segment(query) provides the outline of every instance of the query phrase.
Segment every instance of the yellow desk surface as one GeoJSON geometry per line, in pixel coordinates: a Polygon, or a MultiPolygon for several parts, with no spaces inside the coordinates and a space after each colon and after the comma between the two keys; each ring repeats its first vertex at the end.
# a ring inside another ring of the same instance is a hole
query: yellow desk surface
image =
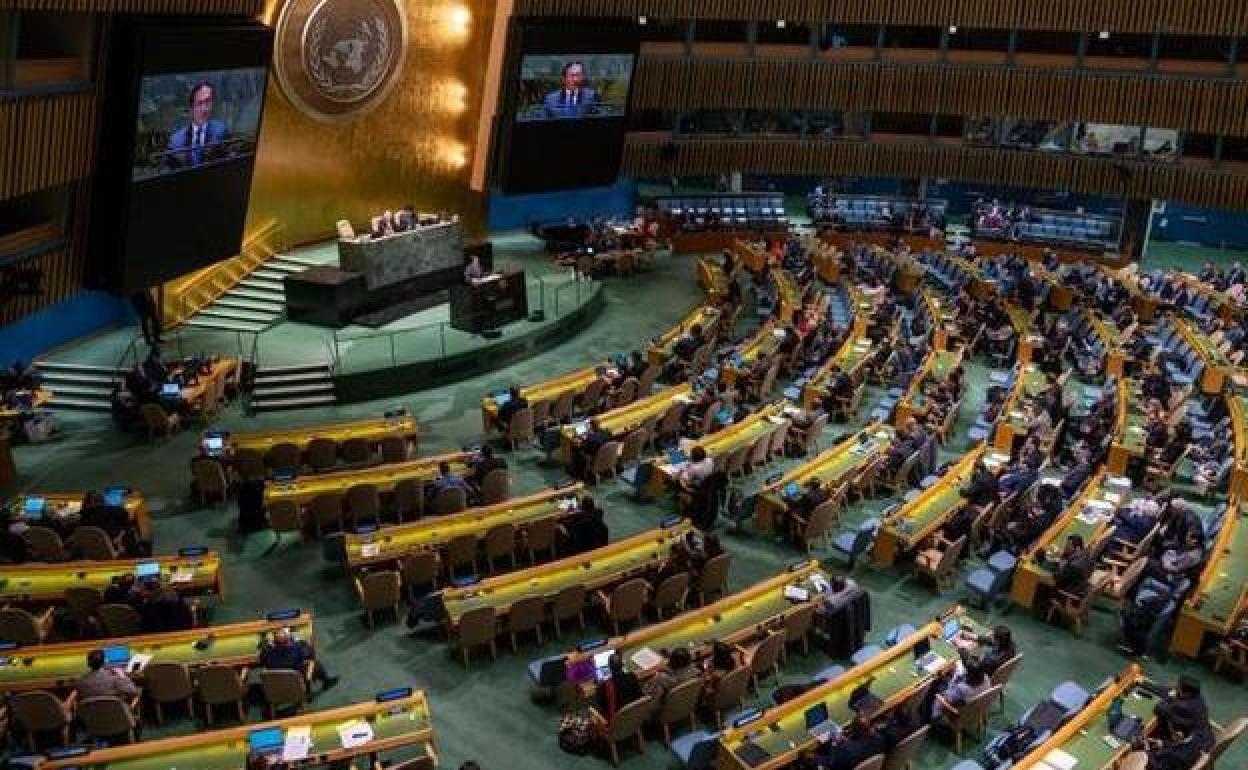
{"type": "MultiPolygon", "coordinates": [[[[180,396],[183,401],[192,404],[198,404],[210,390],[210,386],[214,387],[217,381],[232,376],[238,367],[238,360],[231,358],[221,358],[211,363],[209,374],[198,374],[195,385],[188,385],[181,388],[180,396]]],[[[174,367],[173,371],[177,372],[180,367],[174,367]]]]}
{"type": "Polygon", "coordinates": [[[727,363],[722,367],[721,378],[730,382],[735,380],[735,374],[738,369],[746,368],[758,359],[771,353],[779,347],[780,341],[776,335],[777,325],[774,319],[768,319],[750,338],[737,347],[732,357],[734,359],[739,358],[741,363],[739,367],[734,363],[727,363]]]}
{"type": "Polygon", "coordinates": [[[722,295],[727,293],[729,278],[722,266],[710,258],[706,257],[699,257],[696,264],[698,284],[708,293],[722,295]]]}
{"type": "MultiPolygon", "coordinates": [[[[12,499],[10,506],[10,517],[21,518],[31,525],[46,525],[49,521],[66,523],[72,525],[78,518],[86,497],[86,492],[27,492],[12,499]],[[31,520],[23,514],[26,498],[43,498],[45,502],[45,510],[42,520],[31,520]]],[[[124,506],[142,541],[150,542],[152,538],[150,513],[143,494],[137,491],[128,491],[124,506]]]]}
{"type": "Polygon", "coordinates": [[[362,468],[298,477],[289,482],[283,482],[271,480],[265,482],[264,499],[266,506],[278,501],[289,500],[300,506],[306,506],[318,495],[330,493],[344,494],[352,487],[359,484],[372,484],[382,493],[390,491],[402,480],[412,480],[429,481],[437,476],[439,463],[446,460],[454,473],[464,473],[472,459],[472,453],[460,452],[362,468]]]}
{"type": "Polygon", "coordinates": [[[950,308],[950,304],[925,286],[920,292],[929,317],[930,329],[930,344],[936,350],[945,350],[947,346],[950,328],[956,319],[950,308]]]}
{"type": "Polygon", "coordinates": [[[1248,393],[1226,394],[1228,413],[1231,419],[1234,459],[1229,487],[1229,494],[1242,498],[1248,493],[1248,393]]]}
{"type": "MultiPolygon", "coordinates": [[[[569,391],[578,395],[598,379],[597,369],[598,364],[573,371],[536,384],[520,387],[521,394],[531,406],[543,401],[552,402],[569,391]]],[[[493,396],[487,395],[482,400],[483,427],[487,433],[496,427],[501,430],[506,427],[496,425],[499,408],[493,396]]]]}
{"type": "Polygon", "coordinates": [[[802,293],[791,273],[784,269],[776,267],[771,270],[772,279],[777,287],[778,304],[776,316],[782,323],[792,323],[801,305],[802,293]]]}
{"type": "Polygon", "coordinates": [[[251,450],[265,453],[277,444],[292,443],[305,452],[313,439],[322,438],[331,439],[339,443],[356,438],[362,438],[373,443],[380,443],[383,438],[397,436],[414,442],[418,435],[418,427],[415,418],[407,415],[391,419],[385,418],[368,418],[356,420],[340,421],[255,432],[230,432],[225,442],[228,451],[251,450]]]}
{"type": "Polygon", "coordinates": [[[1006,308],[1018,339],[1016,360],[1025,365],[1030,364],[1034,350],[1044,347],[1046,343],[1046,339],[1034,331],[1029,314],[1019,306],[1013,303],[1007,303],[1006,308]]]}
{"type": "MultiPolygon", "coordinates": [[[[668,388],[659,390],[651,395],[621,407],[608,411],[596,416],[599,425],[616,439],[622,439],[624,435],[635,429],[652,417],[660,418],[679,400],[691,400],[691,385],[687,382],[668,388]]],[[[579,444],[574,423],[561,427],[562,454],[565,465],[571,463],[573,448],[579,444]]]]}
{"type": "Polygon", "coordinates": [[[1098,694],[1078,713],[1071,718],[1051,736],[1014,764],[1014,770],[1029,770],[1049,766],[1043,760],[1053,751],[1060,750],[1076,758],[1078,770],[1111,770],[1119,758],[1130,749],[1130,745],[1111,746],[1104,738],[1113,734],[1107,716],[1115,698],[1123,697],[1123,714],[1138,717],[1146,725],[1151,724],[1155,699],[1142,697],[1135,693],[1136,684],[1144,677],[1138,664],[1130,664],[1111,684],[1098,694]]]}
{"type": "MultiPolygon", "coordinates": [[[[34,391],[32,398],[32,410],[40,408],[52,398],[53,392],[46,388],[39,388],[34,391]]],[[[31,410],[23,410],[13,409],[0,404],[0,421],[17,419],[28,413],[31,410]]]]}
{"type": "Polygon", "coordinates": [[[469,587],[443,589],[442,599],[448,625],[455,627],[466,612],[485,606],[493,607],[499,616],[505,615],[516,602],[525,598],[542,596],[550,598],[568,586],[578,584],[591,591],[621,582],[627,578],[654,570],[667,561],[674,545],[682,541],[694,528],[688,520],[682,520],[673,526],[646,531],[604,547],[545,564],[492,577],[469,587]]]}
{"type": "Polygon", "coordinates": [[[897,510],[884,521],[877,536],[872,554],[875,562],[890,567],[901,553],[911,551],[945,524],[966,503],[959,490],[969,481],[975,464],[984,453],[984,446],[981,442],[977,447],[970,451],[937,482],[897,510]]]}
{"type": "MultiPolygon", "coordinates": [[[[754,412],[744,419],[691,442],[691,447],[685,454],[692,453],[692,447],[702,447],[712,459],[720,460],[740,448],[753,445],[758,439],[773,432],[790,419],[784,413],[788,402],[776,401],[754,412]]],[[[666,455],[655,458],[650,494],[657,495],[674,482],[679,467],[668,463],[666,455]]]]}
{"type": "Polygon", "coordinates": [[[752,272],[757,274],[766,268],[771,262],[771,254],[767,249],[762,248],[751,242],[738,239],[733,243],[734,254],[737,260],[752,272]]]}
{"type": "Polygon", "coordinates": [[[756,499],[755,508],[756,525],[760,531],[769,532],[774,528],[775,514],[787,510],[788,505],[781,493],[792,482],[802,488],[809,479],[818,479],[824,488],[838,484],[873,461],[888,447],[894,436],[894,429],[890,426],[872,423],[844,441],[825,451],[806,463],[791,470],[775,483],[766,485],[756,499]]]}
{"type": "Polygon", "coordinates": [[[319,711],[310,711],[289,718],[201,732],[187,736],[168,738],[97,750],[85,755],[41,763],[37,770],[69,770],[75,768],[102,770],[246,770],[249,752],[248,737],[252,732],[269,728],[311,728],[311,747],[307,765],[323,766],[348,762],[351,758],[422,744],[433,763],[438,761],[429,705],[423,692],[417,691],[406,697],[382,703],[371,701],[319,711]],[[371,726],[372,739],[352,748],[344,748],[337,728],[359,720],[371,726]]]}
{"type": "Polygon", "coordinates": [[[1023,555],[1016,570],[1010,595],[1016,603],[1026,607],[1033,606],[1039,586],[1054,584],[1051,568],[1070,535],[1080,535],[1086,545],[1090,546],[1113,527],[1113,514],[1115,509],[1130,502],[1133,494],[1128,480],[1112,476],[1103,467],[1086,484],[1083,490],[1052,524],[1023,555]],[[1084,516],[1084,509],[1089,506],[1099,511],[1100,515],[1094,517],[1084,516]],[[1042,555],[1047,556],[1043,564],[1037,558],[1042,555]]]}
{"type": "Polygon", "coordinates": [[[856,383],[860,382],[860,369],[876,350],[871,340],[855,331],[848,336],[837,352],[826,361],[802,388],[802,404],[804,408],[810,408],[824,396],[833,367],[838,368],[856,383]]]}
{"type": "Polygon", "coordinates": [[[1234,368],[1232,364],[1203,331],[1176,315],[1171,320],[1189,346],[1195,351],[1205,364],[1200,383],[1203,392],[1209,395],[1221,394],[1226,379],[1234,368]]]}
{"type": "MultiPolygon", "coordinates": [[[[829,719],[843,727],[854,719],[848,700],[855,689],[871,679],[870,692],[883,702],[882,712],[894,708],[918,693],[959,659],[958,646],[942,637],[943,621],[937,620],[927,624],[909,636],[827,682],[791,700],[767,710],[757,719],[739,727],[728,727],[720,736],[715,765],[718,770],[773,770],[788,766],[805,750],[817,745],[806,726],[805,713],[820,703],[826,704],[829,719]],[[934,660],[930,671],[916,665],[913,649],[924,640],[928,642],[930,650],[941,659],[934,660]],[[752,766],[736,755],[748,742],[768,755],[762,763],[752,766]]],[[[957,644],[971,645],[970,636],[983,630],[958,608],[953,611],[962,621],[965,636],[956,637],[957,644]]]]}
{"type": "Polygon", "coordinates": [[[1106,364],[1106,374],[1117,377],[1122,377],[1125,361],[1123,347],[1127,340],[1120,334],[1116,327],[1104,321],[1098,314],[1093,311],[1085,309],[1084,313],[1089,320],[1095,334],[1099,337],[1105,348],[1106,364]]]}
{"type": "Polygon", "coordinates": [[[1002,418],[999,422],[994,438],[994,447],[1001,451],[1011,453],[1016,437],[1026,434],[1031,424],[1024,411],[1024,407],[1043,390],[1047,383],[1046,375],[1033,364],[1025,362],[1022,366],[1020,375],[1016,378],[1007,401],[1003,408],[1002,418]]]}
{"type": "MultiPolygon", "coordinates": [[[[615,649],[629,669],[644,675],[651,672],[641,670],[632,657],[644,648],[657,652],[684,647],[690,650],[696,660],[708,656],[711,643],[717,641],[733,644],[744,644],[761,637],[765,630],[781,626],[786,616],[805,604],[791,601],[784,597],[784,589],[790,586],[811,587],[811,576],[818,575],[827,581],[827,575],[820,570],[817,561],[811,561],[798,568],[779,574],[711,604],[687,611],[666,621],[640,628],[624,636],[613,638],[599,648],[585,652],[575,651],[566,656],[569,665],[605,649],[615,649]]],[[[818,598],[812,590],[812,602],[818,598]]]]}
{"type": "Polygon", "coordinates": [[[1194,659],[1200,654],[1206,633],[1224,637],[1230,633],[1238,619],[1248,607],[1248,527],[1243,520],[1245,512],[1237,499],[1232,498],[1225,513],[1219,533],[1200,578],[1196,590],[1182,607],[1171,644],[1172,651],[1194,659]]]}
{"type": "Polygon", "coordinates": [[[695,325],[699,325],[706,335],[721,317],[720,310],[716,307],[704,304],[696,307],[677,325],[653,341],[648,350],[648,362],[653,365],[661,365],[673,355],[673,345],[695,325]]]}
{"type": "Polygon", "coordinates": [[[1144,400],[1138,381],[1122,379],[1118,383],[1117,421],[1113,441],[1110,448],[1107,465],[1110,471],[1117,474],[1125,473],[1129,459],[1142,457],[1145,453],[1147,434],[1145,426],[1146,420],[1143,410],[1144,400]]]}
{"type": "MultiPolygon", "coordinates": [[[[125,646],[134,654],[150,655],[153,663],[181,663],[193,667],[208,665],[252,666],[257,662],[260,647],[265,635],[287,627],[298,639],[313,643],[313,618],[310,612],[302,612],[298,617],[276,621],[261,620],[198,628],[192,630],[106,639],[49,644],[4,651],[3,656],[11,661],[6,665],[0,665],[0,693],[40,689],[63,689],[73,687],[78,679],[89,670],[86,664],[87,654],[93,650],[111,646],[125,646]],[[210,638],[212,643],[200,650],[195,645],[210,638]]],[[[143,680],[141,672],[133,677],[143,680]]]]}
{"type": "Polygon", "coordinates": [[[451,539],[461,535],[473,534],[482,539],[494,526],[509,523],[520,529],[537,520],[552,517],[562,518],[576,511],[560,503],[565,500],[576,500],[584,489],[584,484],[578,483],[563,488],[553,489],[487,506],[474,508],[455,514],[427,517],[416,522],[386,527],[367,533],[346,533],[345,546],[348,565],[353,569],[375,564],[390,564],[415,551],[443,548],[451,539]]]}
{"type": "Polygon", "coordinates": [[[76,561],[57,563],[32,563],[0,566],[0,601],[43,604],[64,602],[64,592],[71,587],[89,587],[104,591],[115,577],[134,573],[136,566],[148,562],[158,562],[161,566],[161,581],[182,595],[214,594],[223,595],[223,576],[219,554],[209,551],[197,556],[160,556],[147,559],[128,559],[108,561],[76,561]],[[170,580],[176,574],[179,580],[170,580]],[[189,574],[190,580],[183,578],[189,574]]]}
{"type": "Polygon", "coordinates": [[[911,416],[926,409],[926,396],[922,388],[928,383],[937,383],[943,381],[950,371],[962,362],[963,348],[952,351],[944,350],[933,350],[928,353],[920,369],[912,378],[906,393],[896,408],[894,424],[899,427],[911,416]]]}

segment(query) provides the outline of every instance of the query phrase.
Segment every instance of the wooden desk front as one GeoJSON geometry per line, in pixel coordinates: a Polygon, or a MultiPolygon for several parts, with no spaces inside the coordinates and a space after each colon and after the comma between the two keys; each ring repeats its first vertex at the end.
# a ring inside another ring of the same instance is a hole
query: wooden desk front
{"type": "Polygon", "coordinates": [[[270,728],[289,729],[311,727],[311,750],[308,758],[295,764],[299,766],[324,766],[348,762],[353,758],[420,745],[428,760],[427,769],[437,765],[437,753],[429,706],[424,693],[417,691],[406,697],[381,703],[373,701],[300,714],[289,718],[201,732],[192,735],[161,739],[93,751],[84,755],[39,763],[37,770],[232,770],[246,770],[250,753],[248,738],[255,731],[270,728]],[[338,731],[339,726],[357,720],[369,723],[372,739],[351,748],[343,747],[338,731]]]}
{"type": "MultiPolygon", "coordinates": [[[[257,663],[261,644],[266,635],[287,627],[297,639],[313,643],[313,618],[310,612],[301,612],[297,617],[273,621],[263,620],[197,628],[191,630],[108,639],[58,643],[8,650],[3,654],[13,662],[0,667],[0,692],[72,688],[80,677],[89,671],[86,661],[88,652],[110,646],[125,646],[134,654],[151,655],[151,663],[182,663],[194,668],[207,665],[252,666],[257,663]],[[197,645],[210,638],[211,643],[201,649],[197,645]]],[[[133,677],[142,681],[142,672],[133,677]]]]}
{"type": "Polygon", "coordinates": [[[1232,498],[1227,507],[1217,539],[1210,551],[1209,559],[1201,575],[1195,591],[1184,604],[1180,612],[1170,647],[1172,651],[1193,659],[1199,657],[1207,635],[1224,637],[1232,631],[1241,615],[1248,609],[1248,525],[1244,522],[1245,512],[1237,499],[1232,498]]]}
{"type": "Polygon", "coordinates": [[[115,577],[134,574],[139,563],[159,562],[162,583],[183,595],[215,594],[223,598],[223,575],[219,554],[209,551],[197,556],[162,556],[145,559],[129,559],[106,561],[75,561],[56,563],[32,563],[0,566],[0,600],[24,604],[59,604],[65,602],[64,592],[71,587],[88,587],[104,592],[115,577]]]}
{"type": "Polygon", "coordinates": [[[465,473],[473,457],[472,453],[458,452],[395,463],[307,476],[298,477],[288,482],[266,481],[264,491],[264,501],[267,506],[279,501],[290,501],[299,506],[307,506],[318,495],[334,493],[345,494],[351,487],[362,484],[373,484],[380,493],[391,492],[400,481],[413,480],[424,482],[430,481],[438,475],[440,462],[448,462],[453,473],[465,473]]]}
{"type": "Polygon", "coordinates": [[[418,427],[414,416],[405,415],[395,418],[369,418],[252,432],[231,432],[224,443],[230,453],[245,450],[267,453],[274,446],[285,443],[294,444],[302,451],[306,452],[311,441],[319,438],[330,439],[340,444],[350,439],[364,439],[377,447],[384,438],[395,437],[403,438],[414,446],[418,437],[418,427]]]}
{"type": "Polygon", "coordinates": [[[414,551],[440,549],[457,536],[469,534],[481,539],[494,527],[510,523],[519,530],[536,521],[550,517],[561,518],[572,515],[576,509],[563,501],[578,499],[585,485],[577,483],[563,488],[550,489],[534,494],[453,514],[427,517],[412,523],[384,527],[372,532],[346,534],[344,545],[349,567],[353,569],[396,562],[414,551]]]}
{"type": "MultiPolygon", "coordinates": [[[[23,519],[30,525],[45,525],[51,522],[62,522],[72,525],[78,518],[86,500],[86,492],[28,492],[14,498],[11,503],[10,516],[23,519]],[[25,502],[28,498],[42,498],[45,502],[44,511],[40,519],[31,519],[23,513],[25,502]]],[[[142,493],[135,491],[128,491],[123,506],[129,516],[130,522],[138,533],[140,540],[150,543],[152,539],[152,525],[150,512],[142,493]]]]}
{"type": "Polygon", "coordinates": [[[617,584],[635,575],[642,575],[657,569],[670,558],[672,548],[694,530],[689,520],[682,520],[673,526],[647,531],[597,549],[545,564],[492,577],[471,586],[446,588],[441,592],[446,624],[452,628],[457,627],[460,619],[467,612],[485,606],[493,607],[497,616],[505,616],[516,602],[531,597],[551,598],[565,588],[578,584],[591,591],[617,584]]]}

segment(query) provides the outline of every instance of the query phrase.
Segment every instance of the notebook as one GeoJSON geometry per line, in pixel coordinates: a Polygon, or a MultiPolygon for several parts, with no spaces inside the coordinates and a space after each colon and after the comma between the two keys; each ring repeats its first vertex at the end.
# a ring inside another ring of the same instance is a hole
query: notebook
{"type": "Polygon", "coordinates": [[[160,563],[154,562],[141,562],[136,564],[134,572],[136,578],[159,577],[161,572],[160,563]]]}
{"type": "Polygon", "coordinates": [[[272,727],[251,731],[248,736],[248,745],[252,754],[260,755],[273,753],[283,749],[285,743],[283,730],[279,727],[272,727]]]}
{"type": "Polygon", "coordinates": [[[103,650],[105,666],[124,666],[129,663],[131,657],[130,650],[127,646],[121,645],[106,646],[103,650]]]}

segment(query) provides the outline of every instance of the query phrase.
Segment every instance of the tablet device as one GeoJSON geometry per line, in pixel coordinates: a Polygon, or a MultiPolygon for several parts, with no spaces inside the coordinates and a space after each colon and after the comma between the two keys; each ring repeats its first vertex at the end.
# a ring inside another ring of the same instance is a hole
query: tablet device
{"type": "Polygon", "coordinates": [[[826,701],[822,701],[806,710],[804,715],[806,728],[809,732],[827,721],[829,716],[828,707],[826,701]]]}
{"type": "Polygon", "coordinates": [[[251,753],[259,755],[280,751],[284,746],[284,736],[283,729],[279,727],[271,727],[250,731],[248,738],[248,743],[251,753]]]}
{"type": "Polygon", "coordinates": [[[205,436],[202,442],[202,446],[206,454],[214,456],[221,454],[224,450],[224,437],[219,436],[205,436]]]}
{"type": "Polygon", "coordinates": [[[916,661],[920,661],[931,652],[930,638],[923,638],[916,643],[912,651],[916,661]]]}
{"type": "Polygon", "coordinates": [[[164,398],[179,398],[181,395],[181,386],[176,383],[167,383],[162,385],[160,394],[164,398]]]}
{"type": "Polygon", "coordinates": [[[791,481],[784,487],[784,494],[786,498],[793,499],[797,499],[801,494],[800,486],[796,481],[791,481]]]}
{"type": "Polygon", "coordinates": [[[111,487],[104,490],[103,494],[103,498],[106,505],[114,507],[119,507],[124,506],[127,494],[127,489],[120,487],[111,487]]]}
{"type": "Polygon", "coordinates": [[[46,500],[42,497],[27,497],[24,502],[23,510],[23,514],[26,518],[35,519],[42,518],[46,505],[46,500]]]}
{"type": "Polygon", "coordinates": [[[160,563],[152,561],[136,563],[134,573],[135,577],[139,579],[153,577],[159,577],[161,573],[160,563]]]}
{"type": "Polygon", "coordinates": [[[104,660],[106,666],[124,666],[129,662],[131,655],[129,648],[123,645],[116,645],[103,648],[104,660]]]}
{"type": "Polygon", "coordinates": [[[952,617],[943,622],[942,629],[942,636],[945,641],[951,641],[961,630],[961,624],[960,619],[956,617],[952,617]]]}

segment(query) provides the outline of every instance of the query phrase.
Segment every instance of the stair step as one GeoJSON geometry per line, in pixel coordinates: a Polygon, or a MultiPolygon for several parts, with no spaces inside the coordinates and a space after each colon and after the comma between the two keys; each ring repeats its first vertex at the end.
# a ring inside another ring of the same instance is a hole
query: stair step
{"type": "Polygon", "coordinates": [[[276,411],[281,410],[307,408],[330,405],[337,403],[336,397],[332,395],[326,395],[286,398],[270,400],[252,398],[251,407],[254,411],[276,411]]]}
{"type": "Polygon", "coordinates": [[[183,322],[185,326],[233,331],[250,332],[259,332],[267,328],[267,324],[263,324],[233,321],[222,319],[203,318],[202,314],[183,322]]]}
{"type": "Polygon", "coordinates": [[[280,285],[288,273],[279,270],[275,270],[267,266],[256,269],[248,277],[272,282],[280,285]]]}
{"type": "Polygon", "coordinates": [[[324,261],[313,260],[293,255],[284,254],[275,257],[275,260],[284,262],[291,263],[305,267],[313,267],[326,265],[324,261]]]}
{"type": "Polygon", "coordinates": [[[254,381],[256,390],[287,386],[310,385],[316,385],[328,383],[332,383],[332,378],[327,371],[320,371],[303,374],[296,374],[273,376],[255,377],[254,381]]]}
{"type": "Polygon", "coordinates": [[[257,385],[253,387],[253,399],[258,398],[265,400],[278,397],[301,395],[309,395],[334,392],[334,384],[332,380],[321,382],[296,384],[281,386],[261,386],[257,385]]]}
{"type": "Polygon", "coordinates": [[[290,262],[281,257],[275,257],[264,264],[262,269],[274,271],[280,271],[288,273],[297,273],[307,269],[308,265],[299,264],[290,262]]]}
{"type": "Polygon", "coordinates": [[[58,409],[67,409],[88,411],[107,412],[111,411],[111,405],[108,399],[99,400],[97,399],[62,397],[55,395],[45,404],[45,408],[58,409]]]}
{"type": "Polygon", "coordinates": [[[120,373],[112,374],[101,373],[97,374],[85,373],[81,374],[69,372],[42,372],[42,382],[50,388],[54,384],[74,384],[95,385],[111,383],[125,375],[120,373]]]}
{"type": "Polygon", "coordinates": [[[279,297],[284,301],[284,289],[283,284],[279,281],[266,280],[262,277],[258,278],[254,274],[239,282],[238,286],[259,291],[268,292],[279,297]]]}
{"type": "Polygon", "coordinates": [[[125,370],[110,366],[103,366],[71,363],[46,360],[36,361],[36,367],[45,373],[58,372],[85,374],[94,374],[100,376],[110,376],[125,375],[125,370]]]}
{"type": "Polygon", "coordinates": [[[270,376],[277,377],[294,374],[319,373],[328,372],[329,368],[329,362],[314,362],[314,363],[286,366],[280,366],[267,367],[257,372],[255,379],[258,381],[270,376]]]}
{"type": "Polygon", "coordinates": [[[284,307],[285,299],[284,292],[280,293],[271,292],[265,289],[259,289],[238,284],[240,285],[229,291],[226,296],[232,296],[265,302],[281,303],[284,307]]]}
{"type": "Polygon", "coordinates": [[[244,310],[226,306],[220,306],[213,304],[199,312],[196,317],[216,318],[237,321],[244,321],[265,324],[271,323],[275,317],[273,313],[244,310]]]}
{"type": "Polygon", "coordinates": [[[215,301],[212,306],[221,306],[269,314],[275,316],[280,315],[284,310],[283,303],[257,300],[252,298],[233,296],[232,293],[227,293],[215,301]]]}
{"type": "Polygon", "coordinates": [[[101,385],[77,385],[59,384],[49,387],[55,397],[66,396],[75,397],[102,398],[107,402],[111,395],[113,385],[110,383],[101,385]]]}

